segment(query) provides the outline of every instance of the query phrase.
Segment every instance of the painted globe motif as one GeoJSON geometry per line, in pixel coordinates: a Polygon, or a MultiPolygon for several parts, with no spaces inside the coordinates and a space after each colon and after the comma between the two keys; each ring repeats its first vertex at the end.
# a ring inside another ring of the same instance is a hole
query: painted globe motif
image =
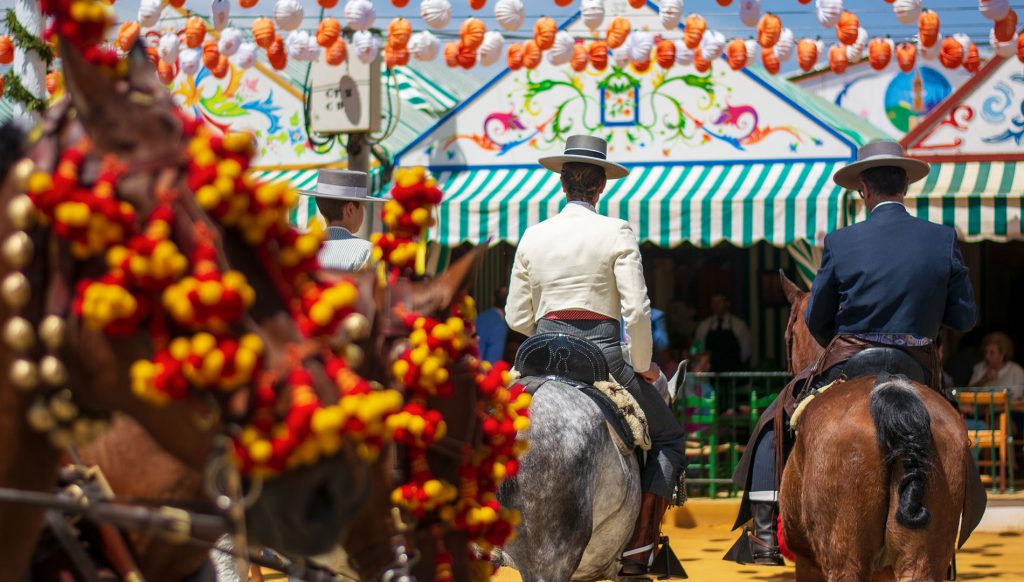
{"type": "Polygon", "coordinates": [[[927,114],[952,92],[952,88],[948,80],[937,70],[924,66],[907,73],[900,72],[892,80],[886,90],[884,104],[888,120],[901,132],[908,132],[911,128],[911,122],[927,114]]]}

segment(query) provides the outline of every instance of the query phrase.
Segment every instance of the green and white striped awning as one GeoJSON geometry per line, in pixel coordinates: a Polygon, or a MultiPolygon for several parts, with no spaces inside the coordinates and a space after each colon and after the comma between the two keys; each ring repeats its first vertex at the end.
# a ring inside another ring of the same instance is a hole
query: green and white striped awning
{"type": "Polygon", "coordinates": [[[397,86],[398,94],[402,102],[422,111],[436,115],[440,115],[458,104],[459,100],[455,95],[434,81],[410,67],[398,67],[384,72],[385,81],[393,87],[397,86]]]}
{"type": "MultiPolygon", "coordinates": [[[[842,192],[830,179],[839,162],[797,163],[761,163],[657,166],[635,167],[627,178],[611,182],[599,202],[600,213],[629,221],[641,241],[668,248],[687,242],[699,247],[711,247],[725,240],[737,246],[748,246],[762,240],[779,247],[803,238],[813,240],[842,224],[843,201],[842,192]]],[[[441,173],[438,178],[446,197],[439,208],[438,225],[431,230],[431,239],[449,247],[466,242],[477,244],[502,240],[515,244],[527,227],[556,214],[566,203],[557,175],[544,169],[483,169],[441,173]]]]}
{"type": "MultiPolygon", "coordinates": [[[[962,241],[975,242],[984,240],[1005,241],[1024,237],[1022,222],[1022,198],[1024,194],[1024,163],[1012,162],[969,162],[932,164],[928,177],[910,186],[906,200],[907,210],[920,218],[954,227],[962,241]]],[[[852,221],[863,221],[867,216],[863,201],[854,193],[849,193],[852,221]]]]}
{"type": "MultiPolygon", "coordinates": [[[[319,168],[308,168],[310,169],[286,170],[256,170],[252,174],[257,180],[272,182],[287,181],[295,188],[299,190],[315,190],[319,168]]],[[[309,223],[318,215],[314,197],[300,194],[298,203],[289,213],[289,222],[301,230],[307,230],[309,223]]],[[[382,187],[379,167],[370,170],[370,193],[376,192],[382,187]]],[[[367,214],[366,220],[371,222],[370,226],[379,228],[379,217],[367,214]]]]}

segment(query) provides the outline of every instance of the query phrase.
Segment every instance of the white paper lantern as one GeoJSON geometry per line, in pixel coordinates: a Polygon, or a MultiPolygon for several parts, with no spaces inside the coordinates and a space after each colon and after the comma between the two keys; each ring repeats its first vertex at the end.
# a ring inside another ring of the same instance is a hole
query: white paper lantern
{"type": "Polygon", "coordinates": [[[301,30],[294,30],[287,35],[284,42],[288,58],[297,61],[306,61],[306,56],[307,44],[311,35],[305,31],[301,30]]]}
{"type": "Polygon", "coordinates": [[[162,0],[141,0],[138,11],[138,21],[142,27],[152,27],[156,25],[160,18],[163,6],[162,0]]]}
{"type": "Polygon", "coordinates": [[[352,44],[360,61],[367,64],[372,62],[376,59],[380,49],[380,42],[378,38],[369,31],[358,31],[353,34],[352,44]]]}
{"type": "Polygon", "coordinates": [[[601,27],[605,18],[605,0],[582,0],[580,9],[583,24],[590,30],[595,30],[601,27]]]}
{"type": "Polygon", "coordinates": [[[922,11],[922,4],[921,0],[896,0],[893,4],[893,10],[899,22],[905,25],[909,25],[916,24],[922,11]]]}
{"type": "Polygon", "coordinates": [[[195,75],[198,71],[201,63],[201,54],[198,49],[185,48],[180,50],[178,59],[181,72],[186,75],[191,76],[195,75]]]}
{"type": "Polygon", "coordinates": [[[243,35],[238,29],[232,27],[224,29],[218,42],[219,52],[227,57],[233,56],[238,50],[242,43],[243,35]]]}
{"type": "Polygon", "coordinates": [[[962,33],[956,33],[952,35],[952,38],[959,42],[963,48],[963,61],[966,61],[968,54],[969,49],[973,43],[969,35],[962,33]]]}
{"type": "Polygon", "coordinates": [[[939,34],[935,43],[930,47],[924,47],[918,41],[917,45],[918,53],[922,59],[931,61],[937,59],[941,51],[941,47],[943,40],[943,36],[939,34]]]}
{"type": "Polygon", "coordinates": [[[999,21],[1006,17],[1011,7],[1008,0],[979,0],[979,10],[984,17],[995,22],[999,21]]]}
{"type": "Polygon", "coordinates": [[[555,36],[554,44],[549,50],[544,53],[549,63],[556,66],[564,65],[571,61],[574,51],[575,40],[571,34],[565,31],[558,31],[555,36]]]}
{"type": "Polygon", "coordinates": [[[344,7],[344,17],[348,26],[354,30],[367,30],[374,24],[376,17],[376,12],[373,3],[369,0],[349,0],[344,7]]]}
{"type": "Polygon", "coordinates": [[[1009,41],[1003,42],[998,41],[995,37],[995,33],[994,29],[990,31],[989,41],[991,46],[996,54],[1002,57],[1010,57],[1016,55],[1017,42],[1016,38],[1013,38],[1009,41]]]}
{"type": "MultiPolygon", "coordinates": [[[[519,29],[523,24],[525,20],[525,8],[522,0],[498,0],[494,9],[495,18],[501,27],[509,31],[514,31],[519,29]]],[[[603,12],[603,0],[599,0],[602,2],[602,14],[603,12]]],[[[584,0],[584,7],[586,4],[586,0],[584,0]]]]}
{"type": "Polygon", "coordinates": [[[437,56],[440,50],[440,42],[430,31],[421,31],[412,35],[408,46],[411,56],[420,61],[433,61],[437,56]]]}
{"type": "Polygon", "coordinates": [[[629,57],[634,62],[645,62],[650,60],[652,51],[655,44],[655,38],[652,33],[645,31],[635,31],[629,34],[633,38],[629,44],[629,57]]]}
{"type": "Polygon", "coordinates": [[[258,47],[255,43],[247,42],[243,42],[239,46],[233,57],[231,59],[235,66],[244,69],[250,68],[255,64],[257,57],[257,51],[258,47]]]}
{"type": "Polygon", "coordinates": [[[726,39],[724,35],[717,31],[707,30],[703,36],[699,48],[702,58],[707,61],[712,61],[720,57],[723,51],[726,43],[726,39]]]}
{"type": "Polygon", "coordinates": [[[492,30],[486,32],[482,43],[478,51],[478,61],[481,66],[490,66],[497,63],[503,54],[504,50],[504,36],[499,32],[492,30]]]}
{"type": "MultiPolygon", "coordinates": [[[[754,39],[751,38],[744,40],[748,63],[757,58],[760,48],[761,48],[758,42],[754,39]]],[[[777,51],[777,44],[775,48],[777,51]]]]}
{"type": "Polygon", "coordinates": [[[776,56],[780,62],[784,62],[790,59],[794,52],[796,44],[794,35],[791,29],[787,28],[783,28],[781,32],[778,40],[773,48],[776,56]]]}
{"type": "Polygon", "coordinates": [[[617,67],[624,68],[630,63],[630,52],[627,45],[629,41],[628,40],[617,49],[611,51],[612,60],[617,67]]]}
{"type": "Polygon", "coordinates": [[[676,52],[675,50],[675,55],[676,64],[683,66],[691,65],[696,55],[695,50],[688,48],[683,41],[674,41],[676,52]]]}
{"type": "MultiPolygon", "coordinates": [[[[863,50],[859,49],[854,45],[845,45],[847,60],[850,64],[858,61],[862,58],[863,50]]],[[[839,46],[844,46],[840,44],[839,46]]]]}
{"type": "Polygon", "coordinates": [[[818,55],[818,59],[827,58],[826,48],[827,48],[825,43],[821,38],[817,38],[814,40],[816,47],[816,54],[818,55]]]}
{"type": "Polygon", "coordinates": [[[816,13],[817,19],[821,26],[828,28],[833,28],[837,25],[844,8],[842,0],[816,0],[816,13]]]}
{"type": "Polygon", "coordinates": [[[452,6],[448,0],[423,0],[420,7],[420,12],[421,16],[427,25],[433,28],[440,29],[446,27],[451,20],[452,10],[452,6]]]}
{"type": "Polygon", "coordinates": [[[211,18],[215,31],[221,31],[227,26],[230,13],[230,5],[229,0],[212,0],[211,5],[211,18]]]}
{"type": "Polygon", "coordinates": [[[675,30],[679,25],[681,21],[683,12],[683,0],[661,0],[659,14],[662,25],[666,30],[675,30]]]}
{"type": "Polygon", "coordinates": [[[852,46],[855,46],[861,54],[865,50],[870,39],[867,32],[863,27],[859,27],[857,37],[852,46]]]}
{"type": "Polygon", "coordinates": [[[158,45],[157,50],[160,60],[168,64],[173,64],[179,59],[180,40],[176,34],[170,33],[161,36],[158,45]]]}
{"type": "Polygon", "coordinates": [[[273,9],[273,17],[278,28],[288,32],[297,29],[302,23],[304,16],[304,10],[299,0],[277,0],[273,9]]]}
{"type": "Polygon", "coordinates": [[[740,5],[740,18],[744,25],[750,27],[756,26],[760,17],[761,8],[761,4],[760,0],[741,0],[740,5]]]}

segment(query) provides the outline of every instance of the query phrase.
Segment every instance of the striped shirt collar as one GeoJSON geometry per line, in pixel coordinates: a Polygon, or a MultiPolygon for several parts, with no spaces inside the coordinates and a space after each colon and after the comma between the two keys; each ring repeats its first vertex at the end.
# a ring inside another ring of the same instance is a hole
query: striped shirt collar
{"type": "Polygon", "coordinates": [[[573,200],[568,202],[567,207],[570,205],[575,205],[580,206],[589,210],[596,213],[597,211],[594,205],[588,203],[580,200],[573,200]]]}
{"type": "Polygon", "coordinates": [[[327,226],[326,235],[326,240],[345,240],[358,238],[350,232],[347,228],[340,226],[332,226],[327,226]]]}

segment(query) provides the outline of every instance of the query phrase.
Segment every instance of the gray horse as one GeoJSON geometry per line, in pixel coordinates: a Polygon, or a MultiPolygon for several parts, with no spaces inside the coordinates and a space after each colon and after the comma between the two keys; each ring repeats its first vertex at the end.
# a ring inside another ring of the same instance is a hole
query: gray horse
{"type": "MultiPolygon", "coordinates": [[[[523,456],[517,477],[504,483],[498,494],[502,503],[519,510],[523,516],[514,539],[497,558],[501,564],[518,569],[524,582],[549,582],[615,580],[620,566],[620,556],[631,536],[641,501],[640,467],[635,453],[623,454],[611,436],[604,414],[594,401],[574,386],[549,378],[536,391],[530,408],[531,427],[525,436],[531,446],[523,456]]],[[[686,376],[683,365],[668,384],[669,394],[675,394],[681,375],[686,376]]]]}

